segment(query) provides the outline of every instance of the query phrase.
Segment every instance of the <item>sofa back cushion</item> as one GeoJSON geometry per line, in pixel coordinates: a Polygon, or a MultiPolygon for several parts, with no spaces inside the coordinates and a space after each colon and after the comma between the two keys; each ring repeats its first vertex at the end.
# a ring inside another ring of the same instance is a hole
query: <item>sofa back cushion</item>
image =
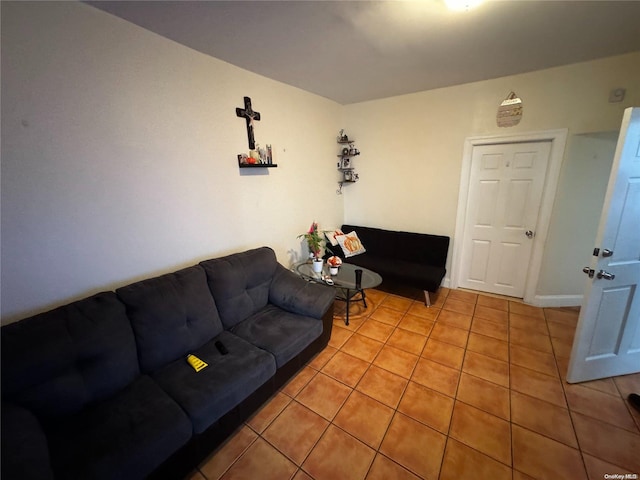
{"type": "Polygon", "coordinates": [[[209,287],[216,301],[222,322],[227,330],[267,305],[269,297],[270,286],[278,264],[273,250],[267,247],[259,248],[215,259],[208,260],[200,263],[206,272],[209,287]]]}
{"type": "Polygon", "coordinates": [[[151,372],[181,357],[185,357],[223,331],[214,300],[207,286],[206,277],[203,269],[196,265],[168,274],[134,283],[116,290],[117,295],[125,303],[135,336],[141,369],[146,373],[151,372]]]}
{"type": "Polygon", "coordinates": [[[123,305],[113,292],[105,292],[2,327],[1,333],[2,361],[2,397],[27,408],[43,419],[50,419],[77,412],[88,403],[106,398],[121,390],[139,376],[139,369],[134,336],[123,305]]]}
{"type": "Polygon", "coordinates": [[[343,225],[341,229],[345,232],[356,231],[362,243],[370,255],[396,259],[439,267],[445,266],[450,240],[449,236],[444,236],[409,232],[385,230],[377,228],[349,225],[343,225]]]}

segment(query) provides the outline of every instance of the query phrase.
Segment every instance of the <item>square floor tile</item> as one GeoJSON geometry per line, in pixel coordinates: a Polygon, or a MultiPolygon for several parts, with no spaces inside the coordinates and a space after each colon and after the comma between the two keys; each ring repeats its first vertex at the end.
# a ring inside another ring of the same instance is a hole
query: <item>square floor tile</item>
{"type": "Polygon", "coordinates": [[[292,398],[280,392],[278,392],[255,414],[246,422],[252,429],[258,433],[262,433],[269,425],[284,409],[291,401],[292,398]]]}
{"type": "Polygon", "coordinates": [[[515,365],[511,365],[510,372],[511,389],[549,402],[567,409],[564,393],[561,382],[557,377],[553,377],[528,369],[515,365]]]}
{"type": "Polygon", "coordinates": [[[425,335],[429,335],[434,325],[434,322],[426,318],[410,314],[406,314],[398,324],[398,327],[418,334],[425,335]]]}
{"type": "Polygon", "coordinates": [[[579,451],[564,444],[513,424],[513,458],[514,468],[536,478],[569,478],[573,480],[587,480],[587,475],[583,463],[581,455],[579,451]]]}
{"type": "MultiPolygon", "coordinates": [[[[485,295],[479,295],[477,302],[477,306],[485,306],[491,308],[508,312],[508,301],[504,299],[500,298],[493,297],[485,295]]],[[[476,311],[477,314],[477,308],[476,311]]]]}
{"type": "Polygon", "coordinates": [[[466,330],[470,329],[472,321],[472,316],[460,313],[454,311],[448,310],[443,309],[440,313],[437,318],[437,322],[449,325],[466,330]]]}
{"type": "Polygon", "coordinates": [[[552,353],[553,351],[550,336],[513,327],[510,327],[509,332],[509,339],[511,343],[523,346],[528,348],[547,353],[552,353]]]}
{"type": "Polygon", "coordinates": [[[450,290],[446,300],[454,300],[474,304],[477,302],[479,296],[477,293],[469,292],[462,290],[456,289],[454,290],[450,290]]]}
{"type": "Polygon", "coordinates": [[[508,325],[494,322],[490,320],[483,319],[476,316],[473,320],[471,331],[472,332],[491,337],[505,342],[509,340],[509,334],[508,325]]]}
{"type": "Polygon", "coordinates": [[[509,322],[510,326],[518,328],[522,330],[533,332],[545,335],[550,335],[547,327],[547,323],[544,318],[532,317],[515,313],[509,313],[509,322]]]}
{"type": "Polygon", "coordinates": [[[432,389],[445,394],[449,396],[454,397],[456,393],[460,371],[425,358],[420,358],[412,375],[411,380],[432,389]]]}
{"type": "Polygon", "coordinates": [[[391,334],[395,328],[394,326],[381,322],[375,320],[370,318],[363,323],[358,330],[358,334],[368,337],[381,342],[385,342],[391,334]]]}
{"type": "Polygon", "coordinates": [[[376,309],[370,316],[371,319],[394,326],[396,326],[404,316],[404,313],[393,309],[381,306],[376,309]]]}
{"type": "Polygon", "coordinates": [[[508,312],[504,310],[500,309],[496,309],[489,306],[479,305],[476,308],[474,315],[475,318],[480,318],[486,320],[492,321],[501,325],[507,325],[508,321],[508,312]]]}
{"type": "Polygon", "coordinates": [[[469,336],[467,347],[468,350],[504,361],[509,361],[509,343],[487,336],[472,332],[471,332],[469,336]]]}
{"type": "Polygon", "coordinates": [[[399,328],[396,328],[387,341],[387,345],[392,346],[416,355],[420,355],[423,349],[427,339],[427,337],[423,335],[399,328]]]}
{"type": "Polygon", "coordinates": [[[383,343],[361,335],[356,333],[342,346],[341,351],[349,354],[367,362],[371,363],[382,347],[383,343]]]}
{"type": "Polygon", "coordinates": [[[380,306],[393,309],[405,313],[409,309],[413,302],[413,300],[403,297],[395,295],[389,295],[381,302],[380,306]]]}
{"type": "Polygon", "coordinates": [[[453,416],[451,423],[450,436],[471,447],[507,465],[511,465],[511,436],[510,425],[507,421],[459,401],[456,401],[453,416]]]}
{"type": "Polygon", "coordinates": [[[511,480],[512,476],[511,468],[459,442],[450,437],[447,444],[439,480],[484,479],[507,480],[511,480]]]}
{"type": "Polygon", "coordinates": [[[351,387],[355,387],[355,386],[369,367],[370,364],[354,356],[338,351],[321,370],[325,374],[351,387]]]}
{"type": "Polygon", "coordinates": [[[251,478],[258,478],[266,480],[279,480],[292,478],[298,468],[283,455],[261,438],[258,438],[249,448],[245,453],[222,477],[223,480],[245,480],[251,478]]]}
{"type": "Polygon", "coordinates": [[[394,413],[393,409],[355,390],[347,400],[334,420],[334,424],[340,427],[361,441],[373,448],[377,449],[381,442],[394,413]]]}
{"type": "Polygon", "coordinates": [[[355,389],[375,399],[392,408],[396,408],[407,384],[408,380],[381,368],[372,365],[365,374],[355,389]]]}
{"type": "Polygon", "coordinates": [[[330,422],[293,400],[263,434],[262,437],[284,454],[297,465],[301,465],[317,441],[327,428],[330,422]]]}
{"type": "Polygon", "coordinates": [[[612,395],[605,393],[576,384],[577,385],[564,384],[567,401],[571,410],[597,419],[625,429],[638,434],[638,430],[633,418],[624,401],[619,395],[612,395]]]}
{"type": "MultiPolygon", "coordinates": [[[[375,455],[375,451],[347,433],[335,426],[331,425],[309,455],[303,465],[303,469],[316,480],[334,480],[338,479],[351,480],[363,480],[368,472],[375,455]]],[[[260,477],[246,477],[250,478],[262,478],[260,477]]]]}
{"type": "Polygon", "coordinates": [[[448,433],[449,426],[454,403],[454,399],[450,397],[425,387],[414,382],[409,382],[398,407],[399,411],[412,418],[445,434],[448,433]]]}
{"type": "Polygon", "coordinates": [[[322,368],[331,358],[337,351],[337,349],[328,345],[311,360],[307,365],[316,370],[321,370],[322,368]]]}
{"type": "Polygon", "coordinates": [[[551,341],[556,358],[561,357],[570,358],[572,347],[572,342],[565,339],[555,337],[551,337],[551,341]]]}
{"type": "Polygon", "coordinates": [[[529,305],[523,303],[510,301],[509,304],[509,311],[512,313],[516,313],[544,319],[544,311],[542,308],[536,307],[529,305]]]}
{"type": "Polygon", "coordinates": [[[407,312],[407,314],[420,317],[428,320],[435,321],[441,310],[438,306],[436,306],[432,298],[432,306],[429,307],[424,304],[424,302],[413,302],[413,303],[407,312]]]}
{"type": "Polygon", "coordinates": [[[600,459],[621,467],[635,473],[640,472],[640,439],[639,435],[620,428],[578,413],[572,412],[571,414],[579,444],[583,452],[590,454],[600,459]]]}
{"type": "Polygon", "coordinates": [[[465,351],[464,349],[451,344],[438,341],[433,339],[429,339],[422,353],[422,357],[427,358],[436,362],[441,363],[452,368],[461,369],[465,351]]]}
{"type": "Polygon", "coordinates": [[[418,356],[388,345],[385,345],[380,351],[373,363],[374,365],[406,378],[410,378],[419,357],[418,356]]]}
{"type": "Polygon", "coordinates": [[[436,322],[431,332],[430,338],[446,343],[448,343],[462,348],[466,347],[469,332],[465,330],[448,325],[436,322]]]}
{"type": "Polygon", "coordinates": [[[353,333],[346,328],[341,327],[334,324],[332,330],[331,336],[328,344],[332,347],[338,349],[350,338],[353,333]]]}
{"type": "Polygon", "coordinates": [[[607,478],[613,472],[624,476],[627,475],[626,478],[633,478],[634,473],[628,470],[613,464],[607,462],[587,454],[583,454],[583,457],[588,475],[590,480],[598,480],[607,478]]]}
{"type": "Polygon", "coordinates": [[[438,477],[446,439],[444,435],[400,413],[396,413],[380,448],[380,452],[419,476],[430,479],[438,477]]]}
{"type": "Polygon", "coordinates": [[[467,349],[462,369],[465,372],[505,387],[509,388],[509,363],[468,350],[467,349]]]}
{"type": "Polygon", "coordinates": [[[554,308],[545,308],[544,310],[546,321],[552,321],[575,327],[576,328],[579,317],[579,308],[575,311],[570,311],[562,310],[554,308]]]}
{"type": "Polygon", "coordinates": [[[419,478],[409,471],[381,454],[377,454],[366,478],[366,480],[420,480],[419,478]]]}
{"type": "Polygon", "coordinates": [[[448,310],[471,316],[474,314],[475,308],[475,303],[471,303],[459,300],[452,298],[450,294],[449,296],[445,301],[442,307],[443,310],[448,310]]]}
{"type": "Polygon", "coordinates": [[[574,448],[578,448],[572,422],[568,410],[539,399],[513,391],[511,393],[511,406],[512,422],[519,425],[563,443],[574,448]]]}
{"type": "Polygon", "coordinates": [[[459,384],[456,399],[460,400],[477,408],[497,416],[506,420],[510,420],[510,402],[509,389],[466,373],[462,373],[459,384]]]}
{"type": "Polygon", "coordinates": [[[298,401],[316,413],[328,420],[332,420],[340,408],[351,392],[352,389],[337,381],[319,372],[302,390],[296,397],[298,401]]]}
{"type": "Polygon", "coordinates": [[[307,366],[300,370],[281,390],[284,393],[294,398],[318,372],[314,369],[307,366]]]}
{"type": "Polygon", "coordinates": [[[510,345],[510,362],[513,364],[548,375],[556,377],[558,376],[557,366],[553,354],[543,352],[518,345],[510,345]]]}
{"type": "Polygon", "coordinates": [[[565,324],[548,320],[547,322],[550,336],[564,339],[570,342],[573,342],[575,331],[575,326],[565,324]]]}
{"type": "Polygon", "coordinates": [[[240,429],[231,437],[205,461],[200,465],[199,469],[206,478],[212,480],[218,480],[231,466],[249,447],[259,436],[249,428],[245,426],[240,429]]]}

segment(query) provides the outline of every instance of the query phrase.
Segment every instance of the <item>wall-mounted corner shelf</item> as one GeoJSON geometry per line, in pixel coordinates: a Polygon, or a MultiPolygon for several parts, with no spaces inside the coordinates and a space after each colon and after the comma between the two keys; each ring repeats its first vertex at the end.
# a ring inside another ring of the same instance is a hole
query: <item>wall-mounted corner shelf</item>
{"type": "Polygon", "coordinates": [[[239,168],[274,168],[278,166],[277,164],[239,164],[239,168]]]}
{"type": "Polygon", "coordinates": [[[356,183],[360,176],[355,171],[353,163],[352,164],[353,157],[360,155],[360,151],[354,146],[355,140],[351,139],[348,139],[348,136],[344,135],[344,130],[341,130],[337,139],[337,143],[341,146],[340,151],[337,155],[339,161],[337,167],[342,177],[338,183],[339,187],[336,194],[342,194],[342,188],[344,184],[356,183]]]}

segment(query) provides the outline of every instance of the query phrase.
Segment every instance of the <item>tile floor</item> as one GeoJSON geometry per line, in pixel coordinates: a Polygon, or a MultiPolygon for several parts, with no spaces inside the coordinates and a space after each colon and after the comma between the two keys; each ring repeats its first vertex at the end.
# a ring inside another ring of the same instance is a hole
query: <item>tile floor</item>
{"type": "Polygon", "coordinates": [[[441,289],[432,308],[426,308],[420,298],[412,299],[375,290],[369,291],[369,308],[353,314],[349,328],[343,324],[343,311],[336,314],[331,342],[225,444],[215,452],[192,475],[190,480],[273,479],[317,480],[474,479],[604,479],[606,474],[640,474],[640,414],[625,402],[629,392],[640,392],[640,374],[569,385],[564,380],[578,313],[576,309],[542,309],[466,291],[441,289]]]}

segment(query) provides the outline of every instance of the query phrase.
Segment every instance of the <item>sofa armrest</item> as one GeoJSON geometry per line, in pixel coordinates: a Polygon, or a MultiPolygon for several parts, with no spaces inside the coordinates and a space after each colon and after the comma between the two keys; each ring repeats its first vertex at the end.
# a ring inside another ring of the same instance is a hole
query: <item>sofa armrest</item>
{"type": "Polygon", "coordinates": [[[53,479],[53,474],[51,468],[47,440],[38,420],[30,411],[22,407],[3,401],[1,405],[1,456],[2,460],[1,467],[1,477],[8,480],[17,479],[23,480],[28,479],[53,479]]]}
{"type": "Polygon", "coordinates": [[[269,292],[269,302],[287,311],[319,319],[321,319],[333,303],[335,297],[335,293],[332,287],[327,286],[307,281],[278,264],[269,292]]]}

